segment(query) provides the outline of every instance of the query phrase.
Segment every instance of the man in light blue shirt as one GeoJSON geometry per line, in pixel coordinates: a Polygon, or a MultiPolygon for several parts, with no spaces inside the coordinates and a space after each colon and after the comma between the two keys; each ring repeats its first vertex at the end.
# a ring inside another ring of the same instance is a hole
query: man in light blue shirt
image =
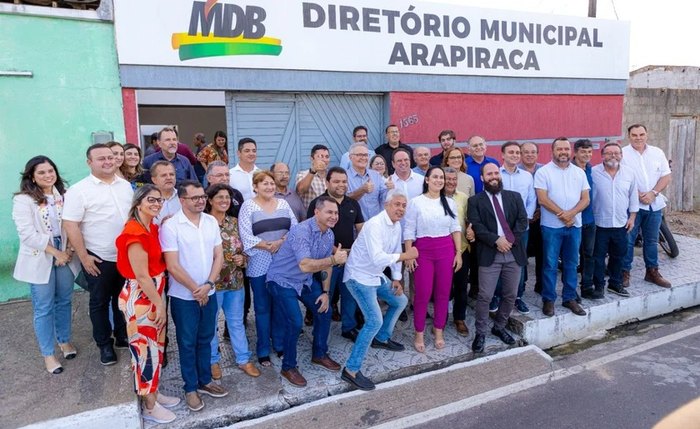
{"type": "Polygon", "coordinates": [[[623,286],[622,269],[622,263],[627,251],[628,233],[634,226],[639,206],[635,175],[630,167],[621,165],[622,149],[618,143],[606,143],[602,150],[603,162],[592,168],[592,179],[594,183],[591,199],[594,207],[593,214],[596,225],[595,245],[593,254],[594,264],[593,284],[594,288],[582,290],[581,294],[583,298],[600,299],[604,298],[605,284],[605,272],[607,268],[609,274],[608,289],[612,292],[625,297],[630,295],[623,286]],[[608,262],[606,266],[606,256],[608,256],[608,262]]]}
{"type": "Polygon", "coordinates": [[[577,272],[578,256],[581,237],[581,212],[589,203],[589,186],[584,171],[571,164],[571,145],[566,137],[558,137],[552,144],[552,161],[536,171],[534,184],[541,208],[541,225],[544,248],[543,288],[542,293],[544,314],[549,317],[554,316],[554,302],[557,298],[556,285],[559,257],[563,263],[562,277],[563,285],[562,297],[563,305],[577,315],[584,316],[587,312],[577,303],[577,272]]]}
{"type": "Polygon", "coordinates": [[[367,168],[369,159],[369,151],[366,145],[359,143],[354,143],[349,149],[351,164],[351,168],[347,170],[348,176],[348,196],[359,202],[364,219],[369,219],[382,211],[387,188],[383,178],[375,171],[367,168]]]}
{"type": "MultiPolygon", "coordinates": [[[[371,159],[375,154],[374,150],[369,149],[368,138],[368,132],[367,128],[363,125],[357,125],[353,130],[353,143],[364,143],[368,147],[369,159],[371,159]]],[[[349,153],[349,151],[344,153],[341,157],[339,165],[347,171],[351,168],[351,163],[349,153]]]]}

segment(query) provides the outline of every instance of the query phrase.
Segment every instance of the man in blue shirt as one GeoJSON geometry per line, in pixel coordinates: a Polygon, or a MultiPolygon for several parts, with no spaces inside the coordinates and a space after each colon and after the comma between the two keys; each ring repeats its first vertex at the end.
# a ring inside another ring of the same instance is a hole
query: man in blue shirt
{"type": "MultiPolygon", "coordinates": [[[[375,171],[368,168],[369,155],[367,147],[360,143],[356,143],[350,146],[350,151],[351,168],[347,170],[348,178],[348,191],[347,196],[358,201],[362,210],[363,219],[368,219],[379,213],[383,210],[384,199],[387,191],[387,184],[381,176],[375,171]]],[[[387,162],[391,161],[392,158],[388,158],[387,162]]]]}
{"type": "MultiPolygon", "coordinates": [[[[593,205],[591,202],[582,212],[581,246],[579,252],[579,261],[581,276],[581,291],[593,289],[593,279],[595,262],[593,257],[596,232],[596,226],[593,213],[593,205]]],[[[579,139],[574,144],[574,151],[573,164],[585,171],[588,183],[591,188],[589,195],[593,192],[592,167],[590,163],[593,152],[593,145],[589,139],[579,139]]]]}
{"type": "Polygon", "coordinates": [[[332,267],[337,264],[344,264],[347,259],[347,251],[340,246],[333,254],[334,234],[331,229],[338,221],[339,213],[337,201],[329,197],[323,196],[316,199],[314,216],[292,227],[278,252],[274,254],[267,275],[267,285],[276,305],[273,311],[279,311],[280,320],[284,320],[285,338],[281,375],[294,385],[300,387],[306,386],[306,381],[297,368],[297,344],[304,320],[297,301],[302,301],[307,308],[315,309],[313,329],[312,363],[332,371],[340,371],[340,365],[329,357],[327,342],[330,328],[331,316],[329,309],[329,294],[332,267]]]}
{"type": "MultiPolygon", "coordinates": [[[[176,183],[178,184],[185,180],[191,180],[199,182],[199,180],[190,161],[184,156],[177,153],[178,147],[178,139],[177,134],[174,129],[166,127],[161,130],[158,134],[158,138],[157,143],[161,150],[146,157],[143,162],[143,168],[148,172],[150,168],[156,161],[163,160],[169,161],[175,168],[176,174],[176,183]]],[[[147,178],[150,182],[150,177],[147,178]]]]}
{"type": "Polygon", "coordinates": [[[483,137],[476,135],[469,138],[468,142],[470,154],[466,158],[466,163],[467,173],[474,180],[475,188],[475,194],[477,194],[483,190],[483,184],[481,176],[481,167],[487,163],[493,163],[500,167],[500,163],[496,159],[486,156],[486,143],[483,137]]]}

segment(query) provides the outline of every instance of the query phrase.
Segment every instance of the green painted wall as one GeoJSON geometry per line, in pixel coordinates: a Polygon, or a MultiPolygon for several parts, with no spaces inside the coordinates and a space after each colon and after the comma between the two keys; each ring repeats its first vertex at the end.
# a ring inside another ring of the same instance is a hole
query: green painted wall
{"type": "Polygon", "coordinates": [[[63,177],[71,184],[88,174],[84,152],[91,143],[91,132],[103,130],[113,131],[116,141],[124,141],[124,127],[121,92],[112,23],[0,13],[0,70],[25,70],[34,72],[33,78],[0,76],[0,194],[0,302],[28,296],[28,285],[14,281],[12,276],[18,245],[16,230],[11,218],[11,199],[19,184],[19,175],[28,159],[36,155],[43,154],[53,159],[63,177]]]}

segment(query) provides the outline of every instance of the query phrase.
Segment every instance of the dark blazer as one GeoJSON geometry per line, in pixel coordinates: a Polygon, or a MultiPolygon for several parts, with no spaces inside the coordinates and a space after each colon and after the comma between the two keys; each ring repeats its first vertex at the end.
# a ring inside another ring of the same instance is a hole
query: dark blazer
{"type": "MultiPolygon", "coordinates": [[[[485,190],[469,198],[468,203],[468,218],[476,237],[476,253],[479,266],[491,266],[498,251],[495,244],[498,237],[498,227],[496,215],[489,196],[485,190]]],[[[527,229],[528,223],[526,211],[520,195],[516,192],[504,190],[501,192],[504,215],[509,226],[515,237],[515,241],[511,251],[518,265],[523,266],[527,264],[526,248],[522,244],[522,235],[527,229]]]]}

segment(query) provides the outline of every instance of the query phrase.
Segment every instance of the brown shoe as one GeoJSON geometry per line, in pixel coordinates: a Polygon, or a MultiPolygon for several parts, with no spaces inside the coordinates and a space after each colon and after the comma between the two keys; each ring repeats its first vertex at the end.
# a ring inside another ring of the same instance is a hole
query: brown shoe
{"type": "Polygon", "coordinates": [[[204,409],[204,404],[199,394],[195,391],[186,393],[186,402],[187,406],[190,410],[195,412],[204,409]]]}
{"type": "Polygon", "coordinates": [[[554,303],[551,301],[544,301],[543,304],[542,310],[544,315],[548,317],[550,317],[554,316],[555,312],[554,307],[554,303]]]}
{"type": "Polygon", "coordinates": [[[469,335],[469,331],[468,328],[463,320],[455,320],[454,322],[456,330],[458,334],[465,337],[469,335]]]}
{"type": "Polygon", "coordinates": [[[332,360],[327,354],[319,358],[312,358],[311,362],[316,365],[320,366],[330,371],[339,371],[341,368],[340,364],[332,360]]]}
{"type": "Polygon", "coordinates": [[[219,398],[227,396],[230,393],[225,388],[215,383],[211,382],[209,384],[201,386],[196,390],[200,394],[205,394],[215,398],[219,398]]]}
{"type": "Polygon", "coordinates": [[[248,362],[248,363],[240,365],[238,365],[239,368],[248,375],[252,377],[257,377],[261,374],[259,370],[252,362],[248,362]]]}
{"type": "Polygon", "coordinates": [[[647,268],[644,280],[655,284],[661,287],[666,288],[671,288],[671,284],[668,280],[664,279],[658,270],[658,268],[647,268]]]}
{"type": "Polygon", "coordinates": [[[628,271],[622,271],[622,284],[624,288],[626,288],[630,286],[630,272],[628,271]]]}
{"type": "Polygon", "coordinates": [[[220,380],[222,377],[222,371],[219,363],[216,363],[211,365],[211,371],[212,379],[216,380],[220,380]]]}
{"type": "Polygon", "coordinates": [[[279,373],[290,382],[297,387],[304,387],[308,384],[306,380],[300,373],[297,368],[292,368],[289,370],[283,370],[279,373]]]}
{"type": "Polygon", "coordinates": [[[567,308],[573,312],[575,314],[579,316],[584,316],[587,314],[586,312],[580,305],[576,300],[571,300],[563,303],[563,307],[567,308]]]}

